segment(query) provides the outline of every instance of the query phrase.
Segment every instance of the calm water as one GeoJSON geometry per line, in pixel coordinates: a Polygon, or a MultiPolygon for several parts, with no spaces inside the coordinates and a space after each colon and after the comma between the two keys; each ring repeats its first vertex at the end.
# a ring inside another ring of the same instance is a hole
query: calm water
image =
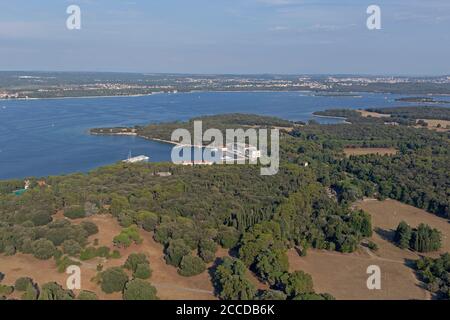
{"type": "MultiPolygon", "coordinates": [[[[130,151],[135,155],[145,154],[151,157],[151,161],[169,161],[172,146],[135,137],[99,136],[92,136],[87,133],[88,129],[94,127],[126,126],[176,120],[186,120],[194,116],[236,112],[276,116],[291,120],[308,120],[312,118],[311,112],[332,108],[359,108],[392,106],[401,104],[394,101],[397,95],[374,94],[364,94],[360,97],[316,97],[309,93],[292,92],[288,93],[262,92],[237,93],[208,93],[166,94],[138,97],[92,98],[17,101],[0,101],[0,179],[19,178],[30,176],[39,176],[56,175],[77,172],[85,172],[97,167],[125,159],[130,151]]],[[[321,122],[337,122],[333,119],[316,118],[321,122]]]]}

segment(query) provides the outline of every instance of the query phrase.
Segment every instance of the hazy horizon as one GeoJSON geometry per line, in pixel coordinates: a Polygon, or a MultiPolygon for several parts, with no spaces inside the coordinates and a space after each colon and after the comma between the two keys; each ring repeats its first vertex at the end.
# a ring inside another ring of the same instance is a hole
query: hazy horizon
{"type": "Polygon", "coordinates": [[[346,0],[338,2],[327,0],[192,0],[138,1],[74,0],[10,1],[0,0],[2,7],[0,14],[0,69],[15,71],[120,72],[137,73],[208,74],[267,74],[296,75],[329,74],[407,76],[438,76],[450,74],[450,34],[444,30],[450,30],[450,2],[443,0],[376,0],[346,0]],[[366,25],[368,5],[377,4],[381,9],[381,30],[369,30],[366,25]],[[81,8],[81,30],[66,29],[67,7],[74,4],[81,8]]]}
{"type": "Polygon", "coordinates": [[[352,73],[268,73],[264,72],[256,73],[209,73],[187,72],[166,72],[136,71],[103,71],[81,70],[28,70],[24,69],[22,70],[0,70],[0,73],[42,73],[100,73],[125,74],[148,75],[180,75],[209,76],[288,76],[310,76],[314,77],[327,76],[336,76],[343,77],[347,76],[366,77],[430,77],[434,78],[450,76],[450,73],[446,74],[391,74],[387,73],[383,74],[374,74],[352,73]]]}

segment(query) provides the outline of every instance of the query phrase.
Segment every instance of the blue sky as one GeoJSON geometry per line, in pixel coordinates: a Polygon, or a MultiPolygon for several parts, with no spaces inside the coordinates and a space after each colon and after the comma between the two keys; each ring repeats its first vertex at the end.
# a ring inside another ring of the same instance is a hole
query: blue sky
{"type": "Polygon", "coordinates": [[[203,73],[309,73],[408,74],[437,75],[450,74],[450,0],[444,0],[242,0],[5,0],[0,0],[0,70],[113,71],[203,73]],[[67,5],[78,4],[82,11],[82,30],[69,32],[65,26],[67,5]],[[366,27],[366,8],[372,4],[380,5],[382,12],[382,30],[369,31],[366,27]]]}

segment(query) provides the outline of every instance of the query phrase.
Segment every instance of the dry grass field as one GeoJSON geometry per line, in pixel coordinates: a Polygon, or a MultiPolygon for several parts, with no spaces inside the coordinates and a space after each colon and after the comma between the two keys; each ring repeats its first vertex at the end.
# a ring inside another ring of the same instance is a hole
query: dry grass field
{"type": "MultiPolygon", "coordinates": [[[[446,120],[442,120],[424,119],[418,119],[417,122],[422,120],[423,121],[429,125],[426,128],[440,132],[446,132],[450,130],[450,121],[446,120]]],[[[419,125],[420,126],[415,126],[419,128],[423,128],[423,127],[419,125]]]]}
{"type": "MultiPolygon", "coordinates": [[[[159,299],[194,299],[215,299],[213,288],[208,271],[200,275],[192,277],[183,277],[178,274],[176,268],[168,265],[164,262],[163,246],[153,240],[152,234],[141,230],[141,235],[144,240],[141,245],[133,245],[126,249],[121,249],[121,258],[108,260],[99,258],[83,262],[81,266],[82,276],[82,289],[96,292],[101,299],[121,299],[121,294],[117,293],[108,295],[103,293],[100,287],[90,280],[97,274],[96,268],[98,263],[104,264],[104,268],[122,265],[130,253],[141,252],[148,256],[153,273],[150,281],[157,289],[159,299]]],[[[65,287],[67,275],[63,273],[58,273],[54,260],[41,261],[30,255],[18,254],[14,256],[0,256],[1,271],[7,275],[2,283],[12,285],[18,277],[29,276],[41,285],[54,280],[65,287]]],[[[91,221],[97,224],[99,228],[99,233],[91,237],[91,241],[98,239],[100,245],[105,245],[112,248],[112,241],[115,236],[120,233],[121,228],[114,218],[106,216],[95,216],[77,221],[78,223],[84,220],[91,221]]],[[[227,254],[225,250],[217,254],[227,254]]]]}
{"type": "Polygon", "coordinates": [[[376,231],[375,235],[380,233],[388,239],[393,236],[393,232],[401,221],[405,221],[412,226],[415,227],[422,223],[427,224],[434,228],[438,229],[442,234],[442,247],[439,252],[432,254],[427,254],[430,256],[437,256],[441,253],[450,252],[450,224],[448,220],[444,219],[420,209],[389,199],[384,201],[380,201],[368,199],[368,200],[358,202],[357,206],[372,215],[372,222],[376,231]]]}
{"type": "Polygon", "coordinates": [[[375,112],[371,112],[364,110],[357,110],[361,115],[363,117],[383,118],[388,118],[391,116],[388,114],[383,114],[375,112]]]}
{"type": "MultiPolygon", "coordinates": [[[[393,232],[402,219],[414,227],[421,223],[426,223],[440,230],[443,235],[443,247],[440,252],[429,255],[436,257],[439,253],[450,251],[450,224],[445,220],[422,210],[391,200],[382,201],[364,200],[355,205],[371,214],[374,228],[374,234],[371,240],[378,245],[379,251],[373,252],[362,245],[355,253],[347,254],[311,249],[306,257],[301,257],[293,250],[289,251],[290,271],[302,270],[312,275],[316,292],[329,292],[338,299],[430,299],[430,294],[422,288],[408,262],[419,258],[416,253],[396,247],[391,241],[393,232]],[[366,284],[367,277],[366,270],[369,265],[379,265],[382,273],[382,290],[368,290],[366,284]]],[[[208,270],[196,277],[183,277],[178,274],[175,268],[166,264],[164,260],[163,246],[153,240],[151,233],[140,230],[144,242],[140,245],[133,245],[126,249],[121,249],[121,258],[109,260],[98,258],[82,263],[82,289],[96,292],[101,299],[121,299],[121,293],[107,295],[103,293],[98,285],[90,280],[97,274],[96,267],[100,262],[105,268],[122,265],[130,253],[141,252],[148,256],[153,272],[150,282],[158,289],[158,296],[162,299],[188,300],[207,299],[216,299],[208,270]]],[[[30,255],[17,254],[13,256],[0,256],[1,271],[7,275],[3,284],[13,284],[18,277],[29,276],[40,284],[52,281],[56,281],[65,287],[67,274],[57,272],[54,260],[41,261],[30,255]]],[[[97,238],[100,245],[112,246],[112,240],[122,229],[113,217],[106,215],[98,215],[76,221],[76,223],[86,220],[96,223],[101,231],[90,238],[91,243],[97,238]]],[[[249,271],[248,276],[258,289],[268,289],[249,271]]],[[[218,249],[217,257],[229,256],[228,250],[218,249]]],[[[56,218],[61,219],[60,213],[56,218]]]]}
{"type": "Polygon", "coordinates": [[[416,208],[391,200],[382,201],[367,200],[356,203],[358,207],[371,214],[374,228],[374,234],[371,240],[378,245],[379,251],[373,252],[362,246],[357,252],[349,254],[342,254],[334,252],[310,250],[306,257],[299,257],[295,250],[289,253],[290,266],[292,270],[304,270],[312,275],[317,292],[328,292],[332,294],[338,299],[431,299],[430,293],[425,290],[417,279],[414,272],[407,264],[412,260],[418,259],[420,255],[408,250],[401,250],[391,242],[394,231],[399,223],[403,220],[415,227],[421,223],[426,223],[440,230],[443,235],[443,247],[438,253],[428,254],[435,257],[440,253],[450,251],[450,224],[446,220],[416,208]],[[382,276],[382,290],[368,290],[366,284],[367,276],[366,271],[369,265],[377,265],[381,268],[382,276]]]}
{"type": "Polygon", "coordinates": [[[384,155],[395,155],[398,151],[394,148],[344,148],[344,152],[347,157],[352,156],[357,156],[373,154],[384,155]]]}
{"type": "MultiPolygon", "coordinates": [[[[165,300],[209,300],[216,299],[210,275],[208,270],[199,275],[191,277],[184,277],[178,274],[176,268],[165,263],[162,245],[154,241],[151,233],[140,229],[140,234],[143,239],[143,243],[139,245],[133,245],[125,249],[120,249],[121,259],[109,259],[97,258],[81,263],[82,278],[82,289],[95,292],[102,299],[112,300],[121,299],[121,293],[107,294],[103,293],[100,288],[95,282],[91,281],[97,274],[96,268],[98,264],[102,264],[106,268],[123,265],[129,254],[134,253],[146,253],[153,271],[150,281],[157,289],[159,298],[165,300]]],[[[67,274],[63,273],[58,273],[56,264],[53,259],[42,261],[35,258],[31,255],[17,254],[13,256],[0,255],[0,271],[6,274],[3,284],[13,285],[16,279],[23,277],[30,277],[41,285],[47,282],[56,282],[66,287],[67,274]]],[[[84,221],[93,221],[99,228],[99,233],[89,239],[91,243],[97,238],[100,246],[107,246],[113,249],[113,239],[122,229],[115,219],[108,215],[98,215],[87,218],[77,220],[72,223],[80,223],[84,221]]],[[[257,289],[267,289],[266,285],[261,283],[249,270],[247,275],[257,289]]],[[[230,256],[227,250],[221,248],[216,252],[216,257],[230,256]]],[[[54,216],[55,220],[64,218],[61,211],[54,216]]],[[[13,294],[12,296],[17,298],[21,296],[13,294]]],[[[213,267],[211,262],[208,268],[213,267]]],[[[75,290],[76,295],[79,292],[75,290]]]]}

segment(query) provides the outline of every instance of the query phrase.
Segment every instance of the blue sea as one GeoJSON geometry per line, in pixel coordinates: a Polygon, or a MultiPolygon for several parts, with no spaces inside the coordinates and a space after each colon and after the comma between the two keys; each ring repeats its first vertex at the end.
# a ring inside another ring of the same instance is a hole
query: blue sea
{"type": "Polygon", "coordinates": [[[311,112],[333,108],[361,108],[409,105],[403,102],[396,102],[394,99],[405,96],[386,94],[362,94],[358,97],[346,96],[317,96],[308,92],[204,92],[198,93],[160,94],[135,97],[81,98],[31,100],[0,100],[0,179],[5,179],[66,174],[77,172],[86,172],[94,168],[126,159],[130,151],[134,155],[148,155],[153,162],[170,161],[171,145],[127,136],[89,136],[88,129],[95,127],[130,126],[178,120],[187,120],[195,116],[238,112],[277,116],[288,120],[303,121],[314,119],[323,123],[335,123],[343,120],[314,117],[311,112]]]}

